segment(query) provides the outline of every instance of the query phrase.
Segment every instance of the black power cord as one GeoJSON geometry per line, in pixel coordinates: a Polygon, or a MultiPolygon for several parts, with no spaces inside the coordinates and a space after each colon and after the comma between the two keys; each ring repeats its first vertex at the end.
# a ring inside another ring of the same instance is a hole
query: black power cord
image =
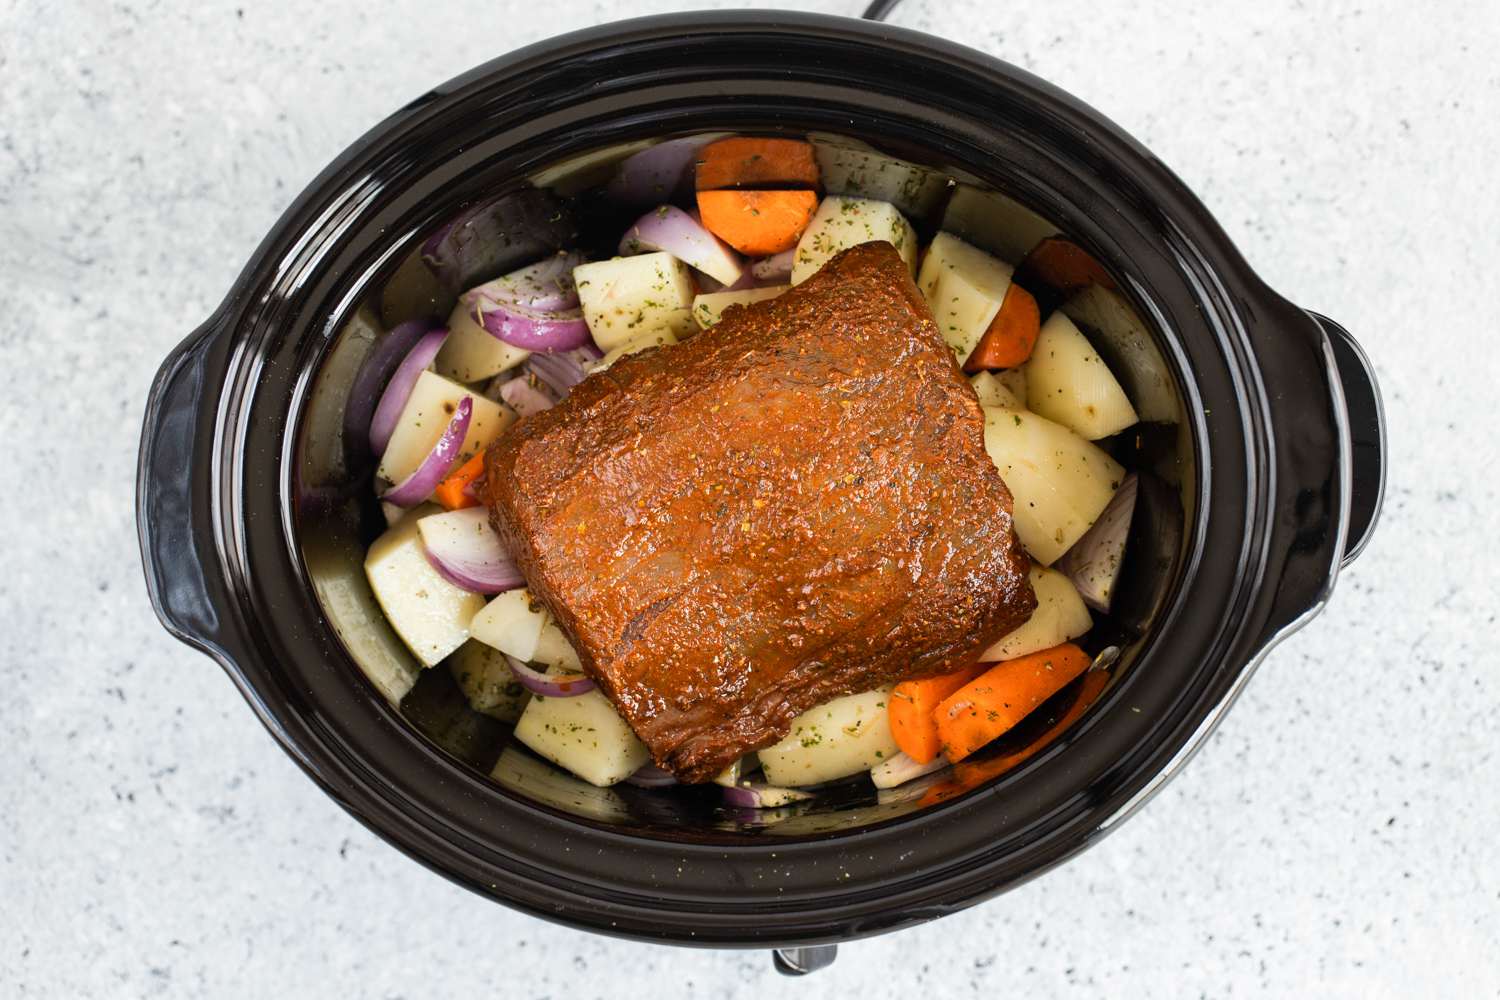
{"type": "Polygon", "coordinates": [[[900,0],[873,0],[862,14],[862,18],[877,21],[884,21],[898,4],[900,0]]]}

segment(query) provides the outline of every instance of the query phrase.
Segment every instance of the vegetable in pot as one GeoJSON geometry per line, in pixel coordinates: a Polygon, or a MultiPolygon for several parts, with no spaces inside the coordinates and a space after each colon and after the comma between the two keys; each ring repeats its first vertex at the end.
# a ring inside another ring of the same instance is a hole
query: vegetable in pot
{"type": "Polygon", "coordinates": [[[1085,603],[1069,578],[1061,572],[1034,564],[1030,571],[1029,578],[1037,599],[1037,608],[1025,623],[990,646],[978,657],[981,662],[987,663],[1014,659],[1057,646],[1087,633],[1093,624],[1085,603]]]}
{"type": "Polygon", "coordinates": [[[471,410],[469,424],[458,453],[458,463],[466,461],[494,441],[514,421],[514,414],[505,407],[455,382],[434,373],[423,371],[419,376],[401,413],[377,470],[378,477],[387,482],[398,482],[410,475],[428,456],[463,401],[468,400],[471,410]]]}
{"type": "Polygon", "coordinates": [[[542,631],[548,620],[546,612],[535,603],[528,590],[519,587],[502,593],[489,602],[472,620],[469,627],[473,638],[523,662],[529,662],[535,657],[542,631]]]}
{"type": "Polygon", "coordinates": [[[698,329],[690,311],[696,289],[686,264],[667,253],[658,252],[579,265],[573,272],[582,309],[595,343],[606,354],[627,343],[659,335],[673,337],[689,335],[698,329]]]}
{"type": "Polygon", "coordinates": [[[829,196],[824,198],[808,227],[796,246],[790,284],[796,285],[812,276],[830,259],[843,250],[869,242],[889,241],[914,273],[918,249],[917,237],[914,229],[895,207],[887,203],[860,198],[829,196]]]}
{"type": "Polygon", "coordinates": [[[837,698],[794,718],[787,736],[772,746],[761,749],[758,754],[767,782],[775,786],[797,787],[821,783],[861,772],[894,755],[899,749],[892,734],[887,710],[890,688],[881,689],[837,698]]]}
{"type": "Polygon", "coordinates": [[[692,308],[693,316],[699,327],[706,329],[716,325],[722,317],[723,312],[731,306],[744,305],[777,297],[785,292],[790,286],[782,285],[736,291],[726,291],[700,294],[695,297],[692,308]]]}
{"type": "Polygon", "coordinates": [[[1138,494],[1139,477],[1134,473],[1129,473],[1097,521],[1068,551],[1057,564],[1057,569],[1068,576],[1085,604],[1102,612],[1109,611],[1124,560],[1138,494]]]}
{"type": "Polygon", "coordinates": [[[596,786],[608,786],[624,780],[646,763],[649,757],[646,749],[601,691],[596,689],[574,697],[532,697],[516,726],[514,737],[541,756],[596,786]]]}
{"type": "Polygon", "coordinates": [[[1138,417],[1127,396],[1108,367],[1086,338],[1065,314],[1056,311],[1042,327],[1034,352],[1026,365],[1028,407],[1035,413],[1061,424],[1088,440],[1096,440],[1113,435],[1137,423],[1138,417]]]}
{"type": "Polygon", "coordinates": [[[370,587],[395,632],[424,666],[433,666],[460,647],[469,637],[469,622],[484,606],[484,597],[451,584],[430,564],[417,529],[422,517],[438,510],[434,507],[414,511],[380,536],[367,551],[364,567],[370,587]]]}
{"type": "Polygon", "coordinates": [[[725,243],[702,223],[680,208],[664,204],[646,213],[626,232],[620,241],[618,253],[624,258],[646,253],[665,252],[726,286],[732,286],[744,279],[746,270],[744,263],[725,243]]]}
{"type": "Polygon", "coordinates": [[[1103,510],[1125,476],[1124,469],[1101,449],[1064,427],[1030,412],[989,408],[985,412],[985,447],[1014,498],[1014,519],[1017,532],[1030,555],[1044,565],[1050,565],[1087,531],[1103,510]]]}
{"type": "Polygon", "coordinates": [[[451,673],[472,708],[476,711],[507,723],[515,723],[532,695],[516,679],[503,654],[489,645],[471,639],[463,644],[448,660],[451,673]]]}
{"type": "Polygon", "coordinates": [[[934,713],[944,755],[955,763],[1002,735],[1090,666],[1093,660],[1077,646],[1064,644],[1031,655],[1002,663],[988,670],[940,703],[934,713]]]}
{"type": "Polygon", "coordinates": [[[1012,267],[949,233],[939,233],[925,251],[917,278],[917,285],[927,302],[939,329],[961,365],[969,358],[998,314],[1011,284],[1012,267]]]}

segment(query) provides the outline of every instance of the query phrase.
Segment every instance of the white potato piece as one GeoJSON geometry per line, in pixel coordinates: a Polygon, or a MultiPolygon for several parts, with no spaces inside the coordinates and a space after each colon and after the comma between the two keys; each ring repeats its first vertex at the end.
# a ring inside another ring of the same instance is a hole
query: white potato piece
{"type": "Polygon", "coordinates": [[[994,377],[1019,400],[1023,401],[1027,399],[1028,387],[1024,366],[993,373],[994,377]]]}
{"type": "Polygon", "coordinates": [[[467,396],[473,400],[470,422],[455,468],[494,441],[516,418],[509,408],[440,375],[427,371],[421,373],[403,410],[381,460],[377,473],[381,479],[391,483],[399,483],[414,471],[431,451],[446,428],[459,403],[467,396]]]}
{"type": "Polygon", "coordinates": [[[533,662],[542,631],[548,619],[546,613],[539,604],[535,603],[525,587],[499,594],[474,616],[469,625],[470,632],[473,638],[491,647],[524,662],[533,662]]]}
{"type": "Polygon", "coordinates": [[[891,203],[904,214],[921,218],[935,216],[948,192],[949,177],[929,168],[882,153],[856,141],[826,134],[809,135],[819,167],[823,188],[828,194],[862,197],[891,203]]]}
{"type": "Polygon", "coordinates": [[[1124,469],[1101,449],[1061,425],[1029,412],[1003,409],[985,409],[985,448],[1014,498],[1014,517],[1017,534],[1032,558],[1046,566],[1055,561],[1094,523],[1125,476],[1124,469]]]}
{"type": "Polygon", "coordinates": [[[508,723],[515,723],[532,695],[517,681],[503,654],[495,648],[471,639],[463,644],[449,659],[450,670],[473,710],[508,723]]]}
{"type": "Polygon", "coordinates": [[[422,516],[435,512],[439,508],[429,507],[415,511],[379,537],[367,551],[364,568],[372,590],[392,628],[423,665],[429,668],[460,647],[469,637],[469,621],[484,607],[484,598],[455,586],[440,575],[429,563],[424,552],[417,526],[422,516]]]}
{"type": "Polygon", "coordinates": [[[768,784],[779,786],[797,787],[821,783],[867,770],[897,753],[898,749],[890,730],[887,703],[889,687],[837,698],[804,713],[793,720],[788,734],[781,742],[757,752],[768,784]]]}
{"type": "Polygon", "coordinates": [[[790,284],[796,285],[812,276],[830,259],[843,250],[869,242],[889,241],[914,273],[918,249],[915,231],[897,208],[889,203],[868,199],[830,195],[824,197],[795,250],[790,284]]]}
{"type": "Polygon", "coordinates": [[[1032,355],[1025,365],[1027,384],[1027,408],[1072,430],[1088,440],[1096,440],[1113,435],[1137,423],[1139,418],[1121,386],[1089,341],[1067,316],[1060,311],[1053,313],[1042,326],[1032,355]]]}
{"type": "Polygon", "coordinates": [[[587,370],[591,373],[606,370],[622,357],[654,347],[667,347],[679,343],[678,338],[670,332],[664,330],[644,334],[627,340],[617,345],[587,370]]]}
{"type": "Polygon", "coordinates": [[[939,329],[961,366],[966,361],[999,311],[1011,282],[1013,267],[948,232],[940,232],[927,249],[917,279],[917,284],[932,312],[939,329]]]}
{"type": "Polygon", "coordinates": [[[1181,421],[1181,403],[1171,372],[1155,341],[1133,307],[1119,293],[1098,285],[1091,285],[1061,305],[1063,313],[1089,330],[1099,351],[1108,361],[1142,421],[1161,423],[1177,423],[1181,421]]]}
{"type": "Polygon", "coordinates": [[[1028,575],[1037,598],[1038,606],[1026,623],[1000,639],[980,655],[980,662],[995,662],[1013,659],[1056,646],[1087,633],[1092,626],[1092,617],[1078,592],[1067,576],[1058,571],[1033,564],[1028,575]]]}
{"type": "Polygon", "coordinates": [[[565,697],[533,696],[516,726],[514,737],[541,756],[596,786],[605,787],[619,782],[647,762],[650,753],[616,711],[606,696],[597,688],[580,695],[565,697]]]}
{"type": "Polygon", "coordinates": [[[558,672],[567,673],[577,673],[582,671],[582,665],[577,653],[549,614],[542,628],[531,662],[542,664],[558,672]]]}
{"type": "Polygon", "coordinates": [[[435,368],[438,373],[456,381],[470,383],[493,377],[519,365],[532,352],[505,343],[484,329],[477,319],[477,304],[460,300],[450,314],[448,321],[449,334],[435,360],[435,368]]]}
{"type": "Polygon", "coordinates": [[[746,305],[778,297],[789,289],[790,285],[778,285],[735,291],[726,291],[698,294],[692,304],[693,317],[700,328],[706,329],[716,325],[720,320],[724,311],[732,305],[746,305]]]}
{"type": "Polygon", "coordinates": [[[990,372],[981,372],[971,377],[971,381],[982,407],[1025,410],[1025,402],[1023,398],[1018,398],[1007,385],[990,372]]]}
{"type": "Polygon", "coordinates": [[[573,272],[582,310],[591,334],[598,348],[607,353],[631,340],[660,333],[684,337],[697,329],[691,309],[696,289],[687,264],[663,251],[578,265],[573,272]]]}
{"type": "Polygon", "coordinates": [[[967,183],[960,183],[955,188],[943,215],[941,227],[1013,264],[1018,263],[1042,240],[1061,233],[1057,227],[1014,199],[995,191],[967,183]]]}
{"type": "Polygon", "coordinates": [[[573,195],[606,182],[612,174],[617,163],[638,152],[656,144],[657,140],[647,139],[627,142],[586,152],[563,160],[530,175],[528,179],[537,188],[550,188],[563,195],[573,195]]]}

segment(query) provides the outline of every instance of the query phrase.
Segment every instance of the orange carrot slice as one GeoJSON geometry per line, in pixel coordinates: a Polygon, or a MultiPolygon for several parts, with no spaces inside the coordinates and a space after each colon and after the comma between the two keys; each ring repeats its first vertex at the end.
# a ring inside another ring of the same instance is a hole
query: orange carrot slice
{"type": "Polygon", "coordinates": [[[481,451],[451,473],[435,488],[433,497],[449,511],[481,505],[479,501],[464,492],[466,488],[484,473],[484,452],[481,451]]]}
{"type": "Polygon", "coordinates": [[[820,174],[811,144],[801,140],[753,137],[731,137],[712,142],[700,151],[696,171],[696,187],[698,191],[737,187],[797,187],[814,188],[819,184],[820,174]]]}
{"type": "Polygon", "coordinates": [[[1078,720],[1098,699],[1109,682],[1110,676],[1105,670],[1086,672],[1081,683],[1078,695],[1068,710],[1043,733],[1020,750],[988,760],[961,763],[956,767],[950,779],[932,787],[924,795],[920,804],[924,806],[952,798],[988,782],[1010,771],[1045,749],[1078,720]]]}
{"type": "Polygon", "coordinates": [[[1079,290],[1091,284],[1097,284],[1114,291],[1117,287],[1112,277],[1093,256],[1073,242],[1060,237],[1048,237],[1032,248],[1017,269],[1017,274],[1034,287],[1039,285],[1052,288],[1064,294],[1079,290]]]}
{"type": "Polygon", "coordinates": [[[1074,644],[1066,643],[1056,647],[996,665],[942,701],[934,713],[943,751],[950,761],[956,763],[1003,734],[1090,666],[1091,658],[1074,644]]]}
{"type": "Polygon", "coordinates": [[[889,719],[892,735],[899,748],[920,763],[928,763],[938,754],[941,744],[933,713],[940,702],[972,680],[986,668],[981,664],[938,676],[900,682],[894,688],[889,699],[889,719]]]}
{"type": "Polygon", "coordinates": [[[1022,364],[1030,357],[1039,336],[1040,324],[1040,311],[1035,298],[1019,284],[1012,282],[1005,293],[1000,309],[963,366],[967,373],[1016,367],[1022,364]]]}
{"type": "Polygon", "coordinates": [[[767,256],[794,248],[816,211],[818,200],[816,193],[809,190],[779,190],[757,191],[731,190],[708,190],[698,192],[697,199],[703,226],[741,253],[754,257],[767,256]]]}

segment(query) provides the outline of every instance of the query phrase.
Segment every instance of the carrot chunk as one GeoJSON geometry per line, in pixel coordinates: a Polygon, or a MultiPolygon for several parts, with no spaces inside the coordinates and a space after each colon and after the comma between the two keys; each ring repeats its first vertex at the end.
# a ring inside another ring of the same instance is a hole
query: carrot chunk
{"type": "Polygon", "coordinates": [[[889,699],[889,719],[892,735],[899,748],[921,764],[929,763],[940,750],[940,739],[933,713],[940,702],[975,678],[986,668],[982,665],[976,665],[952,673],[897,683],[889,699]]]}
{"type": "Polygon", "coordinates": [[[1044,286],[1066,295],[1092,284],[1097,284],[1114,291],[1118,286],[1097,259],[1076,244],[1062,237],[1048,237],[1032,248],[1017,268],[1016,275],[1034,287],[1044,286]]]}
{"type": "Polygon", "coordinates": [[[696,189],[700,191],[737,187],[797,187],[814,188],[819,184],[820,174],[811,144],[801,140],[754,137],[731,137],[712,142],[700,152],[696,170],[696,189]]]}
{"type": "Polygon", "coordinates": [[[481,451],[443,479],[434,490],[433,497],[448,510],[454,510],[470,507],[479,506],[480,502],[466,493],[465,489],[482,475],[484,470],[484,452],[481,451]]]}
{"type": "Polygon", "coordinates": [[[1085,673],[1077,696],[1070,707],[1044,732],[1024,747],[1012,753],[981,761],[962,763],[955,767],[951,778],[927,790],[920,804],[926,806],[952,798],[988,782],[1010,771],[1042,751],[1059,737],[1093,705],[1108,684],[1111,675],[1101,670],[1085,673]]]}
{"type": "Polygon", "coordinates": [[[996,665],[946,698],[937,706],[934,715],[943,751],[950,761],[956,763],[1003,734],[1090,666],[1091,658],[1075,644],[1065,643],[1046,650],[996,665]]]}
{"type": "Polygon", "coordinates": [[[806,190],[772,190],[766,191],[715,190],[698,192],[697,199],[703,225],[712,233],[741,253],[757,258],[793,249],[815,213],[818,202],[816,192],[806,190]]]}
{"type": "Polygon", "coordinates": [[[1039,336],[1040,326],[1040,311],[1035,298],[1019,284],[1012,282],[1007,289],[998,312],[963,366],[967,373],[1016,367],[1022,364],[1030,357],[1039,336]]]}

